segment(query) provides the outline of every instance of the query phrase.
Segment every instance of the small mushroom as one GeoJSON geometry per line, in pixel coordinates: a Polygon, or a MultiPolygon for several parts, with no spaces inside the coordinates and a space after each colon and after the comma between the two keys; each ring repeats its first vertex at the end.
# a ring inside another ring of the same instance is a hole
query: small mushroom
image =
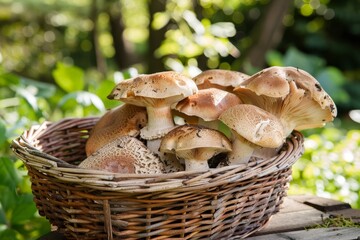
{"type": "Polygon", "coordinates": [[[229,165],[242,164],[247,164],[255,149],[263,147],[268,148],[279,148],[285,141],[284,130],[280,120],[270,113],[256,106],[248,104],[241,104],[232,107],[226,110],[220,115],[219,120],[220,120],[231,129],[232,135],[232,152],[228,154],[229,165]]]}
{"type": "Polygon", "coordinates": [[[240,72],[228,70],[216,69],[210,69],[212,70],[208,70],[204,71],[198,75],[193,78],[195,82],[198,87],[198,89],[215,88],[216,88],[231,92],[233,88],[238,86],[249,77],[248,75],[240,72]]]}
{"type": "Polygon", "coordinates": [[[136,138],[128,136],[123,136],[114,140],[103,146],[89,156],[83,161],[79,165],[80,168],[102,170],[115,173],[125,173],[148,174],[156,174],[165,172],[165,166],[158,156],[149,150],[141,141],[136,138]]]}
{"type": "Polygon", "coordinates": [[[292,67],[270,67],[251,77],[240,86],[232,91],[240,98],[243,103],[255,105],[273,114],[280,119],[284,127],[286,135],[289,135],[294,129],[299,130],[324,126],[326,122],[331,122],[337,114],[336,106],[331,98],[321,87],[318,81],[305,71],[292,67]],[[270,73],[276,74],[276,77],[269,77],[270,73]]]}
{"type": "Polygon", "coordinates": [[[160,151],[166,153],[174,153],[178,159],[183,159],[185,162],[185,171],[205,171],[209,169],[208,160],[219,153],[231,151],[231,143],[225,135],[216,130],[194,125],[183,125],[177,127],[164,136],[160,145],[160,151]]]}
{"type": "Polygon", "coordinates": [[[145,126],[147,122],[146,110],[144,107],[140,107],[133,105],[127,104],[123,104],[119,106],[106,112],[98,121],[92,129],[87,140],[86,145],[86,155],[88,156],[107,143],[121,136],[127,135],[135,137],[140,134],[140,129],[145,126]]]}
{"type": "Polygon", "coordinates": [[[218,118],[221,113],[225,110],[230,107],[241,103],[240,99],[236,95],[226,91],[220,89],[214,88],[200,89],[197,94],[191,95],[177,103],[175,109],[179,112],[186,115],[184,118],[193,121],[191,117],[186,116],[194,116],[199,119],[195,122],[187,122],[190,124],[197,124],[211,128],[218,129],[218,125],[219,123],[218,118]]]}
{"type": "Polygon", "coordinates": [[[147,112],[148,122],[146,126],[140,130],[140,136],[144,139],[148,140],[148,146],[152,151],[157,152],[160,143],[159,139],[171,130],[175,126],[172,114],[171,113],[171,105],[191,95],[195,94],[198,90],[193,80],[179,73],[171,71],[157,73],[140,75],[137,77],[122,81],[115,86],[108,98],[122,101],[134,105],[146,107],[147,112]]]}

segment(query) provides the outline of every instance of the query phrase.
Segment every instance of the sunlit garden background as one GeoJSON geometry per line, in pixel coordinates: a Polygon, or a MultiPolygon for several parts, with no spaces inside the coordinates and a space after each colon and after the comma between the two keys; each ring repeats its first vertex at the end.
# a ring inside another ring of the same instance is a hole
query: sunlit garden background
{"type": "Polygon", "coordinates": [[[350,203],[353,208],[360,208],[360,124],[349,118],[349,112],[360,108],[360,16],[357,11],[360,7],[359,1],[347,0],[340,1],[330,0],[257,0],[146,0],[76,0],[0,0],[0,239],[34,239],[51,230],[47,220],[38,215],[32,197],[30,185],[26,170],[21,162],[11,152],[9,146],[12,140],[32,125],[45,121],[55,121],[67,117],[80,117],[103,114],[105,110],[120,104],[105,98],[118,81],[142,73],[151,73],[166,70],[181,71],[193,76],[206,69],[217,68],[241,71],[250,75],[263,68],[274,65],[299,67],[311,73],[332,97],[338,108],[338,118],[324,128],[304,132],[306,150],[302,158],[295,164],[289,194],[311,194],[336,199],[350,203]]]}

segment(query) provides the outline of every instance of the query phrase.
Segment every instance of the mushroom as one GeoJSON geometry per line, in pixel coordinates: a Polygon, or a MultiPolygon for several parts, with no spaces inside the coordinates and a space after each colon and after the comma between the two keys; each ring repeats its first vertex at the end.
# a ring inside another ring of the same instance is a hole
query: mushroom
{"type": "Polygon", "coordinates": [[[270,113],[256,106],[248,104],[239,104],[224,111],[219,117],[220,120],[231,129],[232,135],[232,152],[228,154],[228,161],[229,165],[242,164],[247,164],[255,149],[263,147],[268,148],[279,148],[285,141],[284,129],[279,119],[270,113]]]}
{"type": "Polygon", "coordinates": [[[190,124],[197,124],[205,126],[210,128],[217,129],[219,123],[218,118],[221,113],[225,110],[230,107],[241,103],[240,99],[234,94],[220,89],[214,88],[200,89],[197,94],[191,95],[177,103],[175,109],[179,112],[186,115],[188,115],[183,117],[188,120],[190,124]],[[195,122],[193,121],[191,117],[186,117],[189,116],[194,116],[199,119],[195,122]]]}
{"type": "Polygon", "coordinates": [[[170,131],[175,126],[171,111],[171,105],[183,99],[188,96],[195,94],[198,90],[193,80],[179,73],[171,71],[170,71],[151,74],[144,74],[121,82],[117,84],[108,97],[110,99],[116,99],[134,105],[146,107],[148,120],[147,125],[140,130],[140,134],[141,138],[148,140],[147,146],[154,152],[158,153],[158,148],[160,144],[160,138],[170,131]]]}
{"type": "Polygon", "coordinates": [[[212,70],[207,70],[194,77],[193,79],[198,87],[198,89],[215,88],[216,88],[231,92],[233,88],[238,86],[245,80],[249,77],[248,75],[240,72],[228,70],[216,69],[210,69],[212,70]]]}
{"type": "Polygon", "coordinates": [[[228,138],[220,132],[216,130],[194,125],[183,125],[175,128],[166,135],[163,138],[160,145],[160,151],[164,153],[170,153],[175,154],[178,159],[183,159],[185,162],[185,171],[205,171],[209,169],[208,160],[219,153],[231,151],[231,144],[228,138]]]}
{"type": "Polygon", "coordinates": [[[257,95],[263,95],[275,98],[287,96],[290,90],[287,77],[287,73],[283,67],[270,67],[259,72],[255,74],[248,78],[239,85],[244,86],[248,89],[252,91],[257,95]]]}
{"type": "Polygon", "coordinates": [[[285,134],[288,135],[295,129],[300,130],[311,128],[322,127],[328,122],[332,121],[337,114],[336,106],[331,98],[321,87],[318,81],[308,73],[302,70],[292,67],[270,67],[254,75],[232,91],[240,98],[242,102],[255,105],[273,114],[280,119],[285,129],[285,134]]]}
{"type": "Polygon", "coordinates": [[[121,136],[126,135],[135,137],[139,135],[141,128],[145,126],[147,122],[146,110],[144,107],[140,107],[133,105],[127,104],[123,104],[119,106],[106,112],[98,121],[94,126],[91,131],[87,140],[86,145],[86,155],[88,156],[107,143],[121,136]]]}
{"type": "Polygon", "coordinates": [[[117,173],[126,173],[149,174],[154,174],[163,173],[165,170],[165,166],[158,156],[149,150],[141,141],[136,138],[128,136],[122,136],[106,144],[86,158],[86,159],[79,164],[80,168],[94,169],[117,173]]]}

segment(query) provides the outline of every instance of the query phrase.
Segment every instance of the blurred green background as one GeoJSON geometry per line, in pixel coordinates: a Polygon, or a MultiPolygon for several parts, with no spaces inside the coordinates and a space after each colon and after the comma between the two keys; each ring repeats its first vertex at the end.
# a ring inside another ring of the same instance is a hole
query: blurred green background
{"type": "Polygon", "coordinates": [[[360,208],[360,125],[349,117],[350,110],[354,120],[360,108],[360,16],[357,11],[360,7],[360,1],[348,0],[339,1],[331,0],[257,0],[181,0],[107,0],[0,0],[0,209],[0,239],[35,239],[50,230],[47,220],[39,216],[33,202],[29,180],[23,164],[10,152],[9,143],[32,125],[47,120],[56,121],[65,117],[80,117],[103,114],[105,110],[119,104],[105,98],[119,80],[140,74],[168,70],[184,71],[192,77],[203,70],[213,68],[230,69],[244,72],[250,75],[263,68],[274,65],[298,67],[307,71],[317,78],[336,103],[339,114],[336,120],[324,128],[304,131],[306,151],[301,159],[295,164],[289,194],[314,194],[347,202],[355,208],[360,208]]]}

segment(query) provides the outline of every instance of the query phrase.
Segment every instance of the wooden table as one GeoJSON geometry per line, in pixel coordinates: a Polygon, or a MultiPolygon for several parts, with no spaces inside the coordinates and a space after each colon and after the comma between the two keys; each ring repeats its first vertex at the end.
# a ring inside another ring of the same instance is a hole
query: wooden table
{"type": "Polygon", "coordinates": [[[340,240],[360,240],[360,228],[350,227],[352,228],[333,228],[319,228],[311,229],[314,227],[324,223],[324,219],[331,217],[336,217],[351,218],[353,222],[360,223],[360,210],[352,209],[350,205],[346,203],[330,199],[313,196],[295,195],[297,196],[289,196],[285,199],[280,211],[272,217],[267,226],[247,239],[252,240],[279,240],[283,239],[300,240],[329,240],[333,239],[340,240]]]}
{"type": "MultiPolygon", "coordinates": [[[[247,238],[249,240],[283,240],[281,239],[293,240],[360,240],[360,228],[351,227],[351,228],[338,227],[309,229],[310,228],[322,224],[324,219],[331,217],[337,217],[350,218],[355,222],[360,224],[360,210],[352,209],[350,205],[346,203],[330,199],[313,196],[297,195],[286,197],[279,213],[273,216],[267,225],[260,231],[247,238]]],[[[59,232],[52,232],[38,239],[40,240],[66,240],[59,232]]]]}

